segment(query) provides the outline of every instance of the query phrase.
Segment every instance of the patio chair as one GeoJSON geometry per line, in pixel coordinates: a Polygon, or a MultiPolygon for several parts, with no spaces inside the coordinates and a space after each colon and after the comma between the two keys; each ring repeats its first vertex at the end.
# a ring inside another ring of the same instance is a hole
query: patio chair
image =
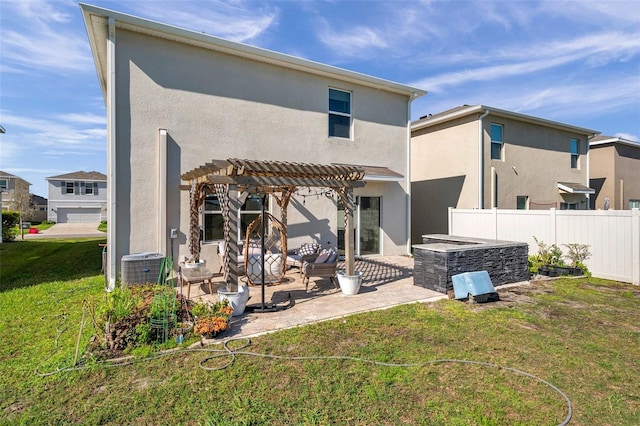
{"type": "Polygon", "coordinates": [[[305,284],[305,290],[308,291],[309,281],[310,277],[320,277],[329,278],[336,288],[338,288],[336,280],[336,272],[338,260],[338,253],[332,248],[323,250],[312,260],[305,260],[301,268],[301,273],[303,277],[303,281],[305,284]]]}
{"type": "Polygon", "coordinates": [[[298,249],[288,250],[287,253],[286,263],[287,269],[294,267],[299,268],[299,272],[302,273],[302,267],[305,261],[312,261],[316,259],[320,253],[321,249],[321,245],[317,243],[304,243],[298,249]]]}

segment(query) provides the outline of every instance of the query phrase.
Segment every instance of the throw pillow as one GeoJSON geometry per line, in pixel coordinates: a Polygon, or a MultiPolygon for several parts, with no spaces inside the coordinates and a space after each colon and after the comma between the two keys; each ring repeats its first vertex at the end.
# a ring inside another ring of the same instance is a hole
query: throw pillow
{"type": "Polygon", "coordinates": [[[311,244],[303,243],[305,244],[302,244],[298,251],[298,255],[302,256],[314,254],[317,252],[311,244]]]}
{"type": "Polygon", "coordinates": [[[327,263],[335,263],[337,260],[338,254],[336,251],[332,250],[331,249],[331,253],[329,257],[326,262],[327,263]]]}
{"type": "Polygon", "coordinates": [[[314,262],[315,263],[324,263],[328,260],[331,255],[331,251],[329,250],[323,250],[319,255],[314,262]]]}

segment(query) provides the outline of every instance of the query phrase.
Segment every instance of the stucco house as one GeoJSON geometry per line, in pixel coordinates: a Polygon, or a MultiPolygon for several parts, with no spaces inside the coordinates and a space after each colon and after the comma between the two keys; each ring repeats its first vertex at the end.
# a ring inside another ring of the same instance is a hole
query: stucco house
{"type": "Polygon", "coordinates": [[[96,171],[86,172],[82,170],[45,178],[48,182],[48,208],[47,219],[57,223],[88,223],[93,222],[97,223],[106,220],[107,184],[107,175],[96,171]]]}
{"type": "MultiPolygon", "coordinates": [[[[88,5],[82,4],[81,8],[107,109],[108,195],[108,269],[111,282],[119,275],[121,256],[144,252],[158,252],[182,261],[187,257],[190,207],[188,191],[180,191],[182,174],[215,160],[238,159],[366,166],[365,186],[354,190],[357,202],[355,241],[357,252],[362,255],[409,253],[410,177],[409,173],[410,109],[412,100],[426,93],[420,89],[327,65],[88,5]]],[[[337,199],[330,193],[316,189],[299,189],[292,197],[288,210],[288,234],[291,246],[306,241],[337,245],[342,226],[337,199]]],[[[208,195],[199,216],[205,246],[211,249],[222,236],[221,208],[216,193],[208,195]]],[[[239,214],[237,239],[242,239],[246,224],[259,213],[259,204],[249,198],[239,214]]],[[[215,251],[202,248],[207,261],[215,261],[215,251]]],[[[268,197],[266,208],[275,214],[278,206],[268,197]]]]}
{"type": "Polygon", "coordinates": [[[462,208],[539,209],[589,209],[589,195],[595,192],[589,185],[589,138],[596,135],[597,131],[482,105],[464,105],[437,114],[425,116],[411,124],[412,240],[419,243],[424,233],[448,233],[448,207],[462,208]]]}
{"type": "Polygon", "coordinates": [[[590,185],[595,191],[595,195],[591,199],[591,209],[609,209],[624,210],[634,208],[640,208],[640,143],[617,137],[597,135],[589,140],[590,150],[590,185]]]}
{"type": "Polygon", "coordinates": [[[30,197],[29,193],[31,184],[25,180],[15,175],[0,170],[0,193],[2,210],[8,210],[15,209],[14,203],[22,197],[30,197]]]}

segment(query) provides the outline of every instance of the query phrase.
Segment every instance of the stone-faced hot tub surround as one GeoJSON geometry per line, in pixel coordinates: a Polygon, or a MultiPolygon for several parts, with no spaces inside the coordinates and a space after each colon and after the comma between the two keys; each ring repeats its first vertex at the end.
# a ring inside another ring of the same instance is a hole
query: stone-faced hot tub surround
{"type": "Polygon", "coordinates": [[[431,235],[423,235],[423,244],[413,245],[414,253],[414,284],[426,288],[443,293],[453,289],[451,277],[460,273],[486,270],[489,274],[493,285],[498,286],[510,283],[525,281],[529,280],[528,263],[528,244],[521,242],[494,240],[435,234],[431,235]]]}

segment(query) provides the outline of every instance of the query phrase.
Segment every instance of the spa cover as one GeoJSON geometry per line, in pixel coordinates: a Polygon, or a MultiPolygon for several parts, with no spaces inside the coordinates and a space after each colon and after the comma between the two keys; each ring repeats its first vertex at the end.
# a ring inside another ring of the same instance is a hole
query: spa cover
{"type": "Polygon", "coordinates": [[[452,276],[452,281],[456,300],[466,300],[469,296],[473,297],[476,302],[484,302],[492,300],[498,300],[499,296],[494,287],[487,271],[475,271],[473,272],[466,272],[452,276]]]}

